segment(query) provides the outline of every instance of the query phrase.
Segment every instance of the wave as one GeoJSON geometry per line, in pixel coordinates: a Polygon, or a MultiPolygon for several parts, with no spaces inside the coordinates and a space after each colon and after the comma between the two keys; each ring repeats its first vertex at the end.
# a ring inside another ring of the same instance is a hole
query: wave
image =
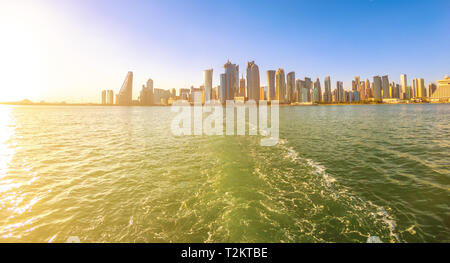
{"type": "MultiPolygon", "coordinates": [[[[332,191],[333,196],[335,200],[350,203],[352,208],[358,211],[364,211],[376,221],[381,221],[385,227],[389,230],[389,242],[401,242],[396,229],[397,225],[396,221],[392,215],[388,213],[384,207],[373,203],[369,200],[365,200],[355,194],[347,187],[338,183],[337,179],[328,173],[325,166],[311,159],[302,157],[292,146],[289,146],[289,142],[285,139],[280,139],[278,146],[281,150],[285,152],[284,158],[289,160],[295,164],[301,165],[305,165],[311,169],[311,174],[319,177],[323,181],[322,185],[332,191]]],[[[380,237],[370,234],[367,236],[368,240],[372,241],[380,237]]]]}

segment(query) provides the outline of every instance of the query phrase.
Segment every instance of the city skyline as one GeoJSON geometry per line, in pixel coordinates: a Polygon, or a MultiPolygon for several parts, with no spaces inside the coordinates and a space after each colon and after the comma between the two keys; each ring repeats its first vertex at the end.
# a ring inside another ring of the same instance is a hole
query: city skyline
{"type": "Polygon", "coordinates": [[[441,80],[429,84],[427,89],[423,78],[413,78],[412,85],[408,85],[406,73],[400,75],[401,83],[389,82],[389,75],[373,76],[373,83],[367,78],[362,82],[360,76],[355,76],[350,90],[344,89],[343,81],[336,80],[336,88],[331,92],[331,76],[325,77],[323,91],[319,77],[313,83],[310,77],[304,77],[304,81],[295,77],[295,72],[291,71],[286,75],[281,67],[276,70],[266,70],[269,86],[257,86],[260,82],[259,68],[255,61],[247,62],[246,77],[239,78],[239,66],[228,60],[223,66],[224,73],[220,73],[220,85],[213,87],[212,73],[214,69],[204,70],[204,83],[197,88],[193,85],[188,89],[181,89],[178,93],[174,88],[167,90],[157,88],[153,89],[153,80],[149,78],[146,85],[142,85],[142,89],[139,93],[137,100],[133,99],[132,92],[133,72],[129,71],[114,102],[114,90],[101,90],[101,105],[115,105],[125,106],[138,105],[146,106],[157,105],[171,105],[178,100],[183,100],[191,103],[212,104],[220,103],[224,104],[230,101],[265,101],[269,102],[274,101],[280,104],[289,105],[311,105],[315,104],[358,103],[388,103],[392,104],[405,103],[445,103],[450,102],[450,79],[448,74],[441,80]]]}
{"type": "MultiPolygon", "coordinates": [[[[450,53],[447,46],[450,37],[445,33],[450,24],[449,12],[441,12],[450,6],[449,1],[397,1],[393,3],[384,1],[283,1],[279,3],[264,1],[241,3],[241,9],[234,8],[237,3],[231,0],[222,3],[202,1],[138,1],[126,2],[92,1],[86,2],[41,0],[29,5],[27,1],[2,1],[0,31],[7,36],[1,44],[0,71],[8,77],[1,87],[4,95],[1,101],[15,101],[27,98],[34,101],[98,102],[98,90],[117,90],[123,80],[123,72],[134,71],[134,91],[150,77],[156,82],[155,87],[166,90],[188,88],[193,85],[197,87],[203,83],[202,70],[220,68],[227,59],[234,62],[244,73],[248,60],[258,63],[261,86],[267,86],[266,70],[283,68],[285,74],[294,71],[297,76],[323,80],[326,76],[343,82],[345,90],[351,90],[351,81],[355,75],[361,75],[362,79],[389,75],[389,80],[400,84],[400,74],[405,73],[412,78],[423,78],[425,87],[446,75],[450,53]]],[[[220,71],[214,70],[212,76],[212,86],[220,85],[220,71]]],[[[133,92],[133,99],[137,99],[138,93],[133,92]]]]}

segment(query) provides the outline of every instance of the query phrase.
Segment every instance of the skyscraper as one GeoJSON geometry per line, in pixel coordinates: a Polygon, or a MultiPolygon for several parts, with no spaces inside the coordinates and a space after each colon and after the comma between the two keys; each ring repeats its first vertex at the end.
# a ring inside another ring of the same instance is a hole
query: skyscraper
{"type": "Polygon", "coordinates": [[[302,84],[302,80],[298,79],[296,79],[295,84],[294,99],[295,100],[291,102],[301,102],[301,94],[302,84]]]}
{"type": "Polygon", "coordinates": [[[259,100],[262,101],[266,99],[265,96],[266,98],[265,94],[265,90],[264,87],[260,87],[260,95],[259,100]]]}
{"type": "Polygon", "coordinates": [[[409,100],[411,97],[411,95],[408,88],[407,83],[407,75],[405,74],[401,74],[400,78],[401,90],[399,98],[409,100]]]}
{"type": "Polygon", "coordinates": [[[117,97],[118,101],[117,100],[117,104],[122,105],[131,105],[132,103],[132,92],[133,78],[133,74],[130,70],[130,72],[128,72],[126,77],[117,97]]]}
{"type": "Polygon", "coordinates": [[[412,82],[413,82],[412,87],[412,92],[411,97],[414,98],[418,97],[417,86],[417,80],[415,77],[412,82]]]}
{"type": "Polygon", "coordinates": [[[343,88],[343,82],[341,81],[337,81],[336,84],[336,101],[339,102],[345,102],[345,92],[343,88]]]}
{"type": "Polygon", "coordinates": [[[381,78],[378,76],[374,76],[373,79],[373,96],[376,101],[381,101],[382,99],[382,89],[381,78]]]}
{"type": "Polygon", "coordinates": [[[325,87],[323,88],[325,88],[323,101],[326,103],[331,103],[332,101],[331,84],[330,76],[326,76],[325,79],[324,83],[325,87]]]}
{"type": "Polygon", "coordinates": [[[430,94],[429,95],[430,98],[434,100],[441,100],[450,101],[450,78],[447,74],[442,80],[437,80],[438,84],[437,88],[430,94]]]}
{"type": "Polygon", "coordinates": [[[105,105],[106,103],[106,90],[102,90],[101,97],[101,104],[105,105]]]}
{"type": "Polygon", "coordinates": [[[389,98],[389,82],[388,75],[384,75],[383,77],[382,75],[382,98],[389,98]]]}
{"type": "Polygon", "coordinates": [[[430,83],[428,87],[428,97],[432,98],[431,97],[433,93],[434,94],[436,92],[437,88],[436,84],[434,83],[430,83]]]}
{"type": "Polygon", "coordinates": [[[311,79],[306,77],[305,76],[304,83],[304,92],[306,95],[306,97],[303,97],[304,101],[305,102],[309,102],[313,101],[311,99],[312,83],[311,79]]]}
{"type": "Polygon", "coordinates": [[[280,68],[276,71],[275,78],[275,100],[279,100],[279,103],[282,104],[286,103],[286,83],[284,71],[284,70],[280,68]]]}
{"type": "Polygon", "coordinates": [[[289,72],[287,75],[287,90],[286,103],[290,103],[295,101],[294,95],[295,91],[295,72],[289,72]]]}
{"type": "Polygon", "coordinates": [[[352,91],[359,91],[361,90],[360,83],[360,76],[355,76],[354,82],[352,82],[352,91]]]}
{"type": "Polygon", "coordinates": [[[246,81],[243,76],[243,74],[240,80],[239,91],[239,96],[242,97],[246,97],[246,81]]]}
{"type": "MultiPolygon", "coordinates": [[[[140,92],[139,100],[141,105],[150,106],[148,105],[153,105],[155,101],[154,96],[153,85],[153,81],[152,79],[148,79],[147,84],[142,86],[142,90],[140,92]]],[[[161,101],[159,100],[157,103],[158,103],[161,101]]]]}
{"type": "Polygon", "coordinates": [[[267,95],[267,99],[268,101],[275,100],[275,73],[277,73],[273,70],[268,70],[267,73],[267,80],[268,86],[267,95]]]}
{"type": "Polygon", "coordinates": [[[359,94],[359,101],[363,101],[366,100],[366,92],[365,83],[364,81],[360,81],[360,84],[359,89],[361,90],[358,90],[359,94]]]}
{"type": "Polygon", "coordinates": [[[373,97],[372,91],[369,79],[366,79],[365,82],[365,99],[368,99],[373,97]]]}
{"type": "Polygon", "coordinates": [[[225,103],[227,99],[226,95],[226,91],[227,81],[226,74],[220,74],[220,81],[219,94],[219,99],[222,104],[224,104],[225,103]]]}
{"type": "Polygon", "coordinates": [[[247,69],[246,67],[247,73],[247,91],[248,99],[250,100],[254,100],[256,101],[260,99],[260,82],[259,69],[257,65],[256,65],[254,61],[250,61],[252,62],[247,62],[247,69]]]}
{"type": "Polygon", "coordinates": [[[226,61],[228,63],[224,64],[225,72],[225,76],[226,80],[225,85],[225,99],[228,100],[233,100],[235,96],[239,93],[239,66],[235,64],[230,63],[230,61],[226,61]]]}
{"type": "Polygon", "coordinates": [[[205,99],[205,103],[209,103],[210,99],[211,101],[212,85],[213,73],[213,69],[206,69],[208,70],[204,70],[204,87],[205,99]]]}
{"type": "Polygon", "coordinates": [[[106,104],[111,105],[115,104],[114,103],[114,91],[112,90],[107,90],[106,93],[106,104]]]}
{"type": "Polygon", "coordinates": [[[314,85],[313,90],[313,97],[312,101],[315,103],[323,101],[322,100],[322,95],[320,82],[319,78],[317,78],[313,85],[314,85]]]}
{"type": "Polygon", "coordinates": [[[393,82],[392,81],[389,85],[389,98],[395,98],[396,94],[395,93],[395,83],[393,82]]]}
{"type": "Polygon", "coordinates": [[[418,93],[417,97],[420,98],[425,98],[427,94],[426,93],[426,87],[425,89],[424,79],[422,78],[418,78],[416,82],[417,88],[417,95],[418,93]]]}

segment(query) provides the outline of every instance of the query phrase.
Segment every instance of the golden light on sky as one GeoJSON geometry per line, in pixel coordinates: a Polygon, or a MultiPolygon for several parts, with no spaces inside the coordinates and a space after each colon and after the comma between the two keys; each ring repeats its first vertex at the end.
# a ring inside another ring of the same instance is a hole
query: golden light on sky
{"type": "Polygon", "coordinates": [[[0,101],[16,101],[26,99],[37,101],[43,100],[50,101],[82,102],[91,101],[96,102],[102,88],[118,89],[128,68],[131,63],[118,63],[120,53],[116,49],[119,43],[109,39],[107,35],[96,31],[80,23],[73,15],[56,10],[49,3],[30,1],[1,1],[0,6],[0,33],[3,37],[0,43],[0,65],[1,81],[0,90],[2,95],[0,101]],[[116,65],[122,65],[125,67],[116,69],[116,65]],[[105,79],[105,75],[111,77],[105,79]]]}
{"type": "MultiPolygon", "coordinates": [[[[3,2],[0,11],[0,32],[3,37],[0,43],[0,55],[1,59],[0,66],[0,71],[2,75],[1,87],[2,101],[23,99],[23,94],[35,95],[36,89],[35,83],[42,83],[44,75],[44,70],[40,64],[43,59],[41,55],[42,43],[41,43],[42,37],[38,35],[47,33],[36,23],[37,17],[42,10],[30,5],[18,4],[13,5],[9,2],[3,2]]],[[[39,20],[43,23],[48,21],[39,20]]]]}
{"type": "Polygon", "coordinates": [[[398,83],[400,74],[406,73],[409,78],[424,77],[426,85],[446,75],[448,52],[448,36],[442,34],[448,27],[448,14],[440,12],[444,2],[414,1],[408,4],[360,1],[356,4],[346,4],[341,1],[331,1],[325,6],[309,1],[291,1],[292,8],[285,9],[284,5],[277,6],[277,11],[270,2],[252,3],[239,3],[242,9],[236,10],[233,4],[224,5],[216,1],[111,1],[96,0],[88,1],[65,0],[0,0],[0,102],[22,100],[27,98],[33,101],[100,102],[101,89],[113,89],[117,94],[128,70],[134,72],[133,99],[137,98],[141,86],[151,77],[154,82],[154,87],[164,89],[198,87],[203,84],[203,70],[213,68],[213,86],[219,85],[223,66],[227,59],[240,65],[240,74],[245,73],[245,62],[255,60],[260,69],[261,85],[266,85],[265,70],[284,68],[286,72],[295,71],[298,78],[331,76],[333,82],[337,80],[344,81],[344,88],[349,89],[355,75],[372,80],[372,76],[389,74],[390,79],[398,83]],[[428,16],[425,21],[413,15],[418,9],[428,16]],[[333,17],[336,13],[343,14],[338,21],[333,17]],[[397,19],[386,20],[386,15],[397,19]],[[402,41],[387,41],[393,39],[402,41]]]}

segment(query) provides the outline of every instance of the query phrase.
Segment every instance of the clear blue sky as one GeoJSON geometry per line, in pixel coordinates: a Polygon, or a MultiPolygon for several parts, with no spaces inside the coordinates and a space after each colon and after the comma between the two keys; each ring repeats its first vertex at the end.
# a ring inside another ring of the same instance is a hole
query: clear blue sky
{"type": "MultiPolygon", "coordinates": [[[[117,92],[128,70],[132,70],[135,75],[134,96],[148,77],[153,78],[156,88],[185,88],[191,85],[200,86],[203,81],[202,70],[214,68],[214,86],[219,83],[219,76],[227,59],[240,65],[240,73],[244,73],[246,61],[255,60],[260,69],[262,86],[266,84],[266,69],[284,68],[286,72],[295,71],[297,78],[319,77],[322,83],[325,76],[331,75],[334,90],[336,80],[343,80],[345,88],[350,88],[351,79],[357,75],[371,80],[374,75],[389,75],[390,79],[398,83],[400,73],[407,73],[410,84],[412,78],[423,77],[427,83],[442,79],[450,70],[450,0],[313,0],[305,1],[228,0],[180,1],[170,0],[136,1],[95,0],[85,1],[59,1],[43,0],[30,3],[46,6],[44,14],[53,15],[50,25],[62,24],[56,32],[62,32],[57,45],[65,45],[64,51],[54,55],[60,57],[60,62],[72,63],[78,68],[60,72],[61,78],[46,82],[58,95],[54,99],[71,95],[67,90],[77,88],[85,93],[77,98],[97,101],[101,88],[111,88],[117,92]],[[69,82],[63,93],[60,88],[69,82]],[[70,52],[72,57],[63,58],[70,52]]],[[[58,38],[55,32],[47,32],[54,37],[58,38]]]]}

